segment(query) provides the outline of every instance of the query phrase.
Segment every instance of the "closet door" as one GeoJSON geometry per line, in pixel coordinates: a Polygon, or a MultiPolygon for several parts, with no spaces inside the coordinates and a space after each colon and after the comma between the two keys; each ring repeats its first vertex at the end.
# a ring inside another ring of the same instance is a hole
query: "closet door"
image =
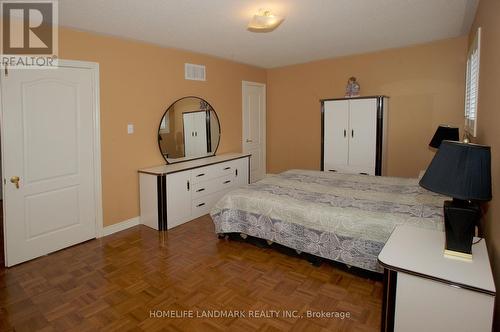
{"type": "Polygon", "coordinates": [[[348,137],[349,121],[349,100],[340,100],[336,101],[324,101],[324,171],[335,171],[344,172],[349,171],[349,141],[348,137]]]}
{"type": "Polygon", "coordinates": [[[349,121],[349,151],[348,155],[350,171],[354,173],[365,173],[371,175],[375,175],[376,150],[377,114],[377,100],[375,99],[364,99],[350,100],[349,121]]]}

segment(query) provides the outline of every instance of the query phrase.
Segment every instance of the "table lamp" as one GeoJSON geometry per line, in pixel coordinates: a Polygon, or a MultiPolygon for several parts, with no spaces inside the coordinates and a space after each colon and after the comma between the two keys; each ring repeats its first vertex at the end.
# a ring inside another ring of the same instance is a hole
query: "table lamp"
{"type": "Polygon", "coordinates": [[[429,142],[429,146],[434,148],[439,149],[440,145],[443,140],[458,141],[459,139],[459,130],[457,127],[453,127],[446,125],[440,125],[437,129],[430,143],[429,142]]]}
{"type": "Polygon", "coordinates": [[[450,141],[445,140],[441,143],[440,147],[419,183],[425,189],[451,197],[453,201],[444,201],[444,215],[446,239],[445,256],[452,256],[472,260],[472,242],[475,231],[475,227],[479,222],[481,215],[479,202],[492,200],[491,179],[491,154],[489,146],[450,141]]]}

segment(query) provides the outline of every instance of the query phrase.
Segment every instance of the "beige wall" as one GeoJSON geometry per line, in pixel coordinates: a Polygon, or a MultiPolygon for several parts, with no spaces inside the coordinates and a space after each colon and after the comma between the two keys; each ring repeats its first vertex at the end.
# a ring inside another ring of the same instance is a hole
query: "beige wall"
{"type": "Polygon", "coordinates": [[[320,61],[269,70],[267,76],[268,87],[267,142],[267,160],[268,172],[278,172],[292,168],[320,169],[320,99],[325,98],[342,97],[349,77],[354,76],[358,78],[362,95],[377,95],[381,94],[389,96],[388,161],[388,175],[417,177],[419,171],[426,167],[434,155],[427,145],[439,124],[448,123],[461,126],[463,122],[464,88],[466,37],[462,37],[418,46],[320,61]]]}
{"type": "MultiPolygon", "coordinates": [[[[500,96],[499,92],[500,82],[500,0],[481,0],[473,27],[470,34],[471,43],[478,27],[482,27],[482,38],[480,67],[479,103],[477,124],[478,134],[475,142],[491,146],[492,160],[492,171],[493,197],[484,221],[485,235],[492,263],[497,291],[500,285],[500,186],[498,182],[500,178],[500,108],[499,104],[500,96]]],[[[494,330],[500,331],[500,303],[497,301],[494,330]]]]}
{"type": "Polygon", "coordinates": [[[157,144],[157,129],[162,116],[168,106],[174,101],[184,96],[193,95],[206,99],[215,109],[219,116],[222,134],[219,152],[241,151],[241,111],[242,107],[241,94],[241,80],[265,82],[266,78],[265,70],[207,56],[126,40],[66,29],[61,29],[59,42],[60,57],[65,59],[94,61],[100,63],[102,167],[104,225],[110,225],[139,215],[138,169],[164,163],[157,144]],[[184,80],[184,62],[207,65],[207,82],[188,81],[184,80]],[[135,134],[127,135],[127,123],[135,124],[135,134]]]}
{"type": "Polygon", "coordinates": [[[127,40],[61,28],[60,33],[60,58],[100,62],[101,83],[101,127],[104,225],[110,225],[139,215],[137,169],[164,163],[156,142],[158,124],[165,109],[174,101],[183,96],[196,95],[206,99],[216,110],[221,121],[222,135],[219,152],[241,151],[241,80],[268,82],[268,113],[267,138],[268,172],[276,172],[292,168],[320,169],[320,110],[319,99],[342,96],[347,79],[351,75],[358,77],[363,95],[384,94],[390,96],[388,172],[392,176],[414,176],[427,165],[434,153],[427,148],[427,143],[440,123],[462,124],[466,37],[406,48],[334,59],[268,70],[257,68],[198,54],[127,40]],[[185,81],[182,66],[186,62],[207,64],[207,82],[185,81]],[[126,127],[129,122],[135,124],[135,133],[127,136],[126,127]]]}

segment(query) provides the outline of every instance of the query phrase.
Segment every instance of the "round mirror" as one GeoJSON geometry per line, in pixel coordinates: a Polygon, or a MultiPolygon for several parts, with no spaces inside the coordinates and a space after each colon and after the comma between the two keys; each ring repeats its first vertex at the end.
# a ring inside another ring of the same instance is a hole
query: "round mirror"
{"type": "Polygon", "coordinates": [[[185,97],[173,103],[166,111],[161,120],[158,135],[158,142],[160,150],[167,163],[173,163],[215,155],[220,139],[220,124],[216,113],[209,103],[203,99],[196,97],[185,97]]]}

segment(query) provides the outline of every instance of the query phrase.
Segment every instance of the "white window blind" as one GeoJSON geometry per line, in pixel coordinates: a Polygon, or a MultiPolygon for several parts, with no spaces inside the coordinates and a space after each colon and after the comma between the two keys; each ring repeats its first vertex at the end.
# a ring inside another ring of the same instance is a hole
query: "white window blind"
{"type": "Polygon", "coordinates": [[[466,78],[465,105],[465,130],[474,137],[476,136],[477,120],[477,112],[479,92],[479,83],[480,61],[481,28],[479,28],[470,49],[467,57],[466,78]]]}

